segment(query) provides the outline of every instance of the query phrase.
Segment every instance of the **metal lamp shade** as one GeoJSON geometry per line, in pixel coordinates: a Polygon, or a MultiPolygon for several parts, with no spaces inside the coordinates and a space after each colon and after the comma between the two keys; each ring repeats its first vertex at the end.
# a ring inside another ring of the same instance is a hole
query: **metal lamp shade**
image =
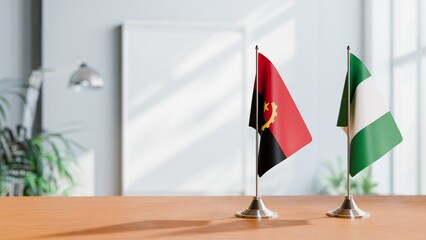
{"type": "Polygon", "coordinates": [[[97,89],[101,89],[104,85],[104,81],[102,77],[93,69],[89,67],[85,64],[84,63],[79,66],[79,67],[72,75],[69,84],[70,88],[72,88],[78,90],[82,88],[97,89]]]}

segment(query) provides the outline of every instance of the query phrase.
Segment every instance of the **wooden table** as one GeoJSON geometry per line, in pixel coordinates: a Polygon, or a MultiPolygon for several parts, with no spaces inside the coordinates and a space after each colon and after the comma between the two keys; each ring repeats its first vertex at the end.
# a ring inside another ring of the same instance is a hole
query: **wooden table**
{"type": "Polygon", "coordinates": [[[251,201],[251,197],[68,197],[42,197],[0,198],[0,239],[153,239],[157,238],[176,239],[287,239],[354,239],[358,240],[369,239],[426,239],[426,196],[355,196],[356,201],[361,208],[371,213],[371,218],[367,219],[354,220],[331,218],[325,216],[325,212],[339,206],[344,197],[338,196],[290,196],[288,197],[262,197],[266,205],[279,213],[279,217],[271,220],[250,220],[235,218],[234,214],[238,211],[246,208],[251,201]]]}

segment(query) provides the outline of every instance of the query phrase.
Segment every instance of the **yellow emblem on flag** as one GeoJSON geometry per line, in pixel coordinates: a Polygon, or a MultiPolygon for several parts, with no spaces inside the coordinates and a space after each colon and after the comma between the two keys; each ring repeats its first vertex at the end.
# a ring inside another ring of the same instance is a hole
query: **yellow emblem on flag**
{"type": "Polygon", "coordinates": [[[269,128],[272,123],[274,123],[277,116],[277,108],[278,108],[275,102],[269,103],[265,102],[264,103],[264,112],[266,111],[270,111],[269,106],[270,103],[272,105],[272,113],[270,117],[266,122],[261,128],[261,131],[263,131],[267,128],[269,128]]]}

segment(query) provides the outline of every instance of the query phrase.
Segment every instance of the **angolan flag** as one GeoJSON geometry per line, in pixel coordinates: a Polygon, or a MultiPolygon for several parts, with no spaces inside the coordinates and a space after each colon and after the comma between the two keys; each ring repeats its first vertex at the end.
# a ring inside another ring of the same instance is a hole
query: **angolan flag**
{"type": "Polygon", "coordinates": [[[259,149],[258,172],[259,176],[261,176],[274,166],[290,156],[304,146],[311,142],[312,138],[299,111],[296,106],[288,90],[278,72],[274,66],[266,57],[259,53],[258,56],[258,79],[259,91],[256,90],[256,82],[254,88],[249,122],[249,126],[256,128],[256,94],[258,94],[259,114],[259,127],[258,131],[261,137],[259,149]]]}
{"type": "MultiPolygon", "coordinates": [[[[350,96],[351,102],[350,103],[351,110],[350,114],[351,118],[350,127],[350,173],[353,177],[362,170],[380,158],[402,141],[402,136],[389,110],[372,78],[370,73],[363,63],[354,55],[350,53],[350,88],[351,92],[350,96]]],[[[347,132],[347,76],[341,102],[337,125],[341,127],[347,132]]]]}

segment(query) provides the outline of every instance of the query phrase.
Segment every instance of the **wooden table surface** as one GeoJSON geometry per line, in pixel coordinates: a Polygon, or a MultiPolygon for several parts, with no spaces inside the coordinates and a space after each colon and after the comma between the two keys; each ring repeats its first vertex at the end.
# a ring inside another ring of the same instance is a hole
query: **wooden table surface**
{"type": "Polygon", "coordinates": [[[279,213],[279,217],[271,220],[251,220],[235,218],[233,214],[249,205],[252,197],[14,197],[0,197],[0,239],[155,239],[159,238],[172,239],[299,239],[354,239],[358,240],[369,239],[426,239],[426,196],[355,196],[356,201],[361,208],[371,213],[370,219],[351,220],[325,217],[325,212],[339,206],[344,197],[339,196],[296,196],[280,197],[263,197],[265,204],[271,209],[279,213]]]}

